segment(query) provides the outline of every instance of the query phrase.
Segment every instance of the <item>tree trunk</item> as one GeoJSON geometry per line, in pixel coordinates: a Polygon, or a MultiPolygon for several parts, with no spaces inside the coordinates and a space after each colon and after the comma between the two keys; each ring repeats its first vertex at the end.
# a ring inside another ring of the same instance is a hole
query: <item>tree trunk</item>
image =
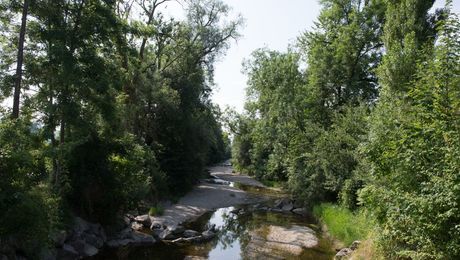
{"type": "Polygon", "coordinates": [[[22,13],[22,18],[19,38],[18,47],[17,64],[15,84],[14,90],[13,105],[12,118],[19,118],[19,108],[20,96],[22,76],[23,55],[24,49],[24,45],[26,28],[27,16],[29,4],[29,0],[24,0],[24,3],[22,13]]]}

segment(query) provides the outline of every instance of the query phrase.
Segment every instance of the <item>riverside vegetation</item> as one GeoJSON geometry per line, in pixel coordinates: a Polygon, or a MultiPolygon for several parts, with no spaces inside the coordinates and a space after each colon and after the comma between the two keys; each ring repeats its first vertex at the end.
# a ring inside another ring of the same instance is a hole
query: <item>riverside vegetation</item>
{"type": "Polygon", "coordinates": [[[209,101],[213,83],[213,63],[227,48],[230,41],[237,38],[242,18],[228,16],[229,7],[218,0],[196,0],[183,3],[185,18],[181,21],[163,16],[164,6],[174,1],[167,0],[142,1],[60,0],[31,0],[19,1],[1,0],[0,8],[0,101],[13,97],[13,111],[2,105],[0,120],[0,244],[2,253],[11,254],[11,250],[33,259],[40,257],[44,248],[53,247],[51,237],[59,230],[68,228],[75,214],[93,222],[111,225],[119,214],[139,206],[143,200],[154,206],[161,199],[176,198],[188,191],[204,172],[204,166],[224,159],[229,156],[229,139],[221,129],[219,108],[209,101]]]}
{"type": "MultiPolygon", "coordinates": [[[[375,0],[367,1],[323,0],[321,12],[314,29],[300,35],[295,45],[285,52],[280,52],[263,49],[255,51],[244,67],[248,77],[247,100],[243,114],[228,111],[229,127],[234,134],[233,149],[233,161],[237,170],[267,181],[285,182],[292,193],[310,207],[317,205],[315,212],[328,226],[331,233],[348,243],[354,239],[366,239],[371,235],[367,245],[383,259],[458,259],[460,255],[460,45],[460,26],[458,15],[450,11],[451,0],[444,9],[432,10],[434,1],[420,0],[375,0]],[[332,206],[321,202],[336,202],[343,208],[332,206]]],[[[378,258],[369,254],[365,258],[378,258]]]]}
{"type": "MultiPolygon", "coordinates": [[[[260,48],[243,64],[248,77],[247,101],[242,115],[230,110],[223,112],[210,101],[213,83],[213,65],[229,46],[231,40],[238,38],[243,18],[229,16],[230,8],[219,0],[188,0],[183,3],[185,19],[166,18],[163,7],[174,0],[22,0],[0,0],[0,101],[12,102],[12,110],[2,105],[0,115],[0,254],[43,259],[59,232],[70,228],[75,215],[106,226],[113,225],[119,216],[130,210],[143,207],[153,215],[161,213],[160,200],[175,200],[189,190],[204,173],[205,166],[230,156],[230,134],[233,138],[231,151],[235,170],[254,176],[263,182],[287,187],[296,200],[311,208],[328,227],[330,233],[347,244],[356,239],[365,240],[355,254],[364,258],[407,259],[460,259],[460,21],[448,1],[443,9],[432,10],[434,0],[321,0],[322,10],[314,28],[300,35],[296,43],[283,53],[260,48]],[[224,120],[228,133],[222,129],[224,120]]],[[[84,224],[86,229],[101,228],[84,224]]]]}

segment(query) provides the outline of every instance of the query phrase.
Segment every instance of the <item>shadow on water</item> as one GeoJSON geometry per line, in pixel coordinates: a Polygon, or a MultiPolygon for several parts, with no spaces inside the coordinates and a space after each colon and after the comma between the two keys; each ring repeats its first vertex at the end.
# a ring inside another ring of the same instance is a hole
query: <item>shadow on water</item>
{"type": "Polygon", "coordinates": [[[241,207],[236,207],[222,208],[204,215],[197,220],[186,225],[187,228],[200,231],[205,230],[212,225],[215,225],[220,231],[215,239],[204,244],[177,245],[158,243],[152,246],[146,247],[126,247],[104,252],[96,258],[98,259],[183,259],[187,256],[193,256],[197,259],[203,258],[210,259],[311,259],[332,259],[335,253],[332,248],[332,243],[328,239],[323,238],[320,231],[312,218],[302,218],[296,215],[271,212],[256,210],[251,206],[245,206],[241,207]],[[288,228],[294,225],[308,227],[316,231],[319,241],[318,246],[308,249],[304,249],[300,255],[293,255],[288,252],[275,255],[262,255],[254,257],[248,253],[249,245],[254,246],[253,240],[255,231],[267,229],[272,225],[279,226],[288,228]]]}

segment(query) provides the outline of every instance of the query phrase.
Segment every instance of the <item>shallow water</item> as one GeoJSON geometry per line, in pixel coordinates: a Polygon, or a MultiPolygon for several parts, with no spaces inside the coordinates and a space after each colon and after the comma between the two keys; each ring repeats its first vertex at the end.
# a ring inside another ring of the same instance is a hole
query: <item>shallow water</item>
{"type": "Polygon", "coordinates": [[[221,230],[216,238],[206,243],[185,245],[182,246],[160,243],[147,247],[132,247],[128,246],[120,249],[102,252],[96,259],[183,259],[187,256],[193,256],[219,260],[232,259],[323,259],[332,259],[335,253],[332,248],[331,241],[323,237],[312,218],[302,218],[290,213],[286,214],[254,210],[252,206],[245,206],[238,208],[231,207],[218,209],[214,212],[207,213],[192,223],[186,224],[186,228],[202,231],[207,229],[210,225],[214,224],[221,230]],[[272,255],[260,254],[255,257],[248,253],[248,247],[252,242],[254,231],[267,229],[271,225],[289,227],[293,225],[306,226],[315,230],[319,239],[319,246],[309,249],[304,249],[301,255],[292,255],[288,253],[278,252],[276,256],[272,255]]]}

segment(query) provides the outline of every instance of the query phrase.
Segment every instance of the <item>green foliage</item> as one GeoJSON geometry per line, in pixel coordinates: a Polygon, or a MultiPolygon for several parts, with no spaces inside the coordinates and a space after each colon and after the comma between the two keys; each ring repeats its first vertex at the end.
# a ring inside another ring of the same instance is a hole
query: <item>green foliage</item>
{"type": "Polygon", "coordinates": [[[333,236],[338,239],[346,245],[351,245],[352,242],[356,240],[365,240],[372,231],[374,221],[373,221],[371,216],[370,216],[364,211],[353,212],[346,208],[336,205],[327,203],[323,203],[314,207],[313,212],[318,219],[327,226],[328,232],[333,236]]]}
{"type": "MultiPolygon", "coordinates": [[[[39,248],[45,246],[55,224],[56,213],[79,215],[93,221],[109,224],[121,212],[137,207],[141,201],[155,203],[164,198],[177,197],[187,191],[203,173],[206,165],[221,161],[229,157],[229,137],[221,128],[220,110],[210,100],[213,84],[213,62],[228,49],[230,40],[237,38],[243,18],[229,16],[230,8],[219,0],[194,0],[185,2],[186,20],[164,19],[159,6],[170,1],[108,1],[92,0],[86,1],[38,0],[30,2],[27,22],[20,118],[15,121],[7,120],[7,109],[2,107],[0,119],[0,209],[8,214],[2,216],[2,242],[16,234],[13,227],[30,228],[31,234],[18,229],[18,239],[23,239],[28,258],[35,258],[39,248]],[[15,214],[22,215],[15,220],[15,214]]],[[[11,97],[15,76],[12,69],[16,62],[18,29],[15,22],[21,11],[21,1],[0,1],[0,102],[11,97]]]]}
{"type": "Polygon", "coordinates": [[[389,96],[381,101],[374,117],[375,125],[371,130],[371,138],[366,147],[373,177],[372,182],[359,193],[363,204],[375,211],[384,231],[380,235],[381,243],[390,253],[392,257],[409,257],[415,259],[455,259],[459,257],[458,227],[451,223],[459,223],[458,190],[460,183],[458,176],[459,167],[458,158],[453,158],[459,155],[459,119],[458,112],[459,79],[457,74],[460,68],[459,58],[460,46],[458,39],[460,24],[456,16],[450,15],[441,28],[439,39],[433,51],[429,48],[421,58],[412,81],[408,83],[409,89],[404,97],[389,96]]]}
{"type": "Polygon", "coordinates": [[[3,119],[0,123],[0,171],[2,175],[0,182],[0,223],[0,240],[7,241],[16,249],[23,249],[28,255],[36,257],[40,249],[49,245],[49,234],[61,224],[62,215],[60,198],[53,193],[46,184],[45,169],[42,150],[44,146],[38,140],[36,132],[32,131],[33,126],[25,120],[15,120],[3,119]]]}

